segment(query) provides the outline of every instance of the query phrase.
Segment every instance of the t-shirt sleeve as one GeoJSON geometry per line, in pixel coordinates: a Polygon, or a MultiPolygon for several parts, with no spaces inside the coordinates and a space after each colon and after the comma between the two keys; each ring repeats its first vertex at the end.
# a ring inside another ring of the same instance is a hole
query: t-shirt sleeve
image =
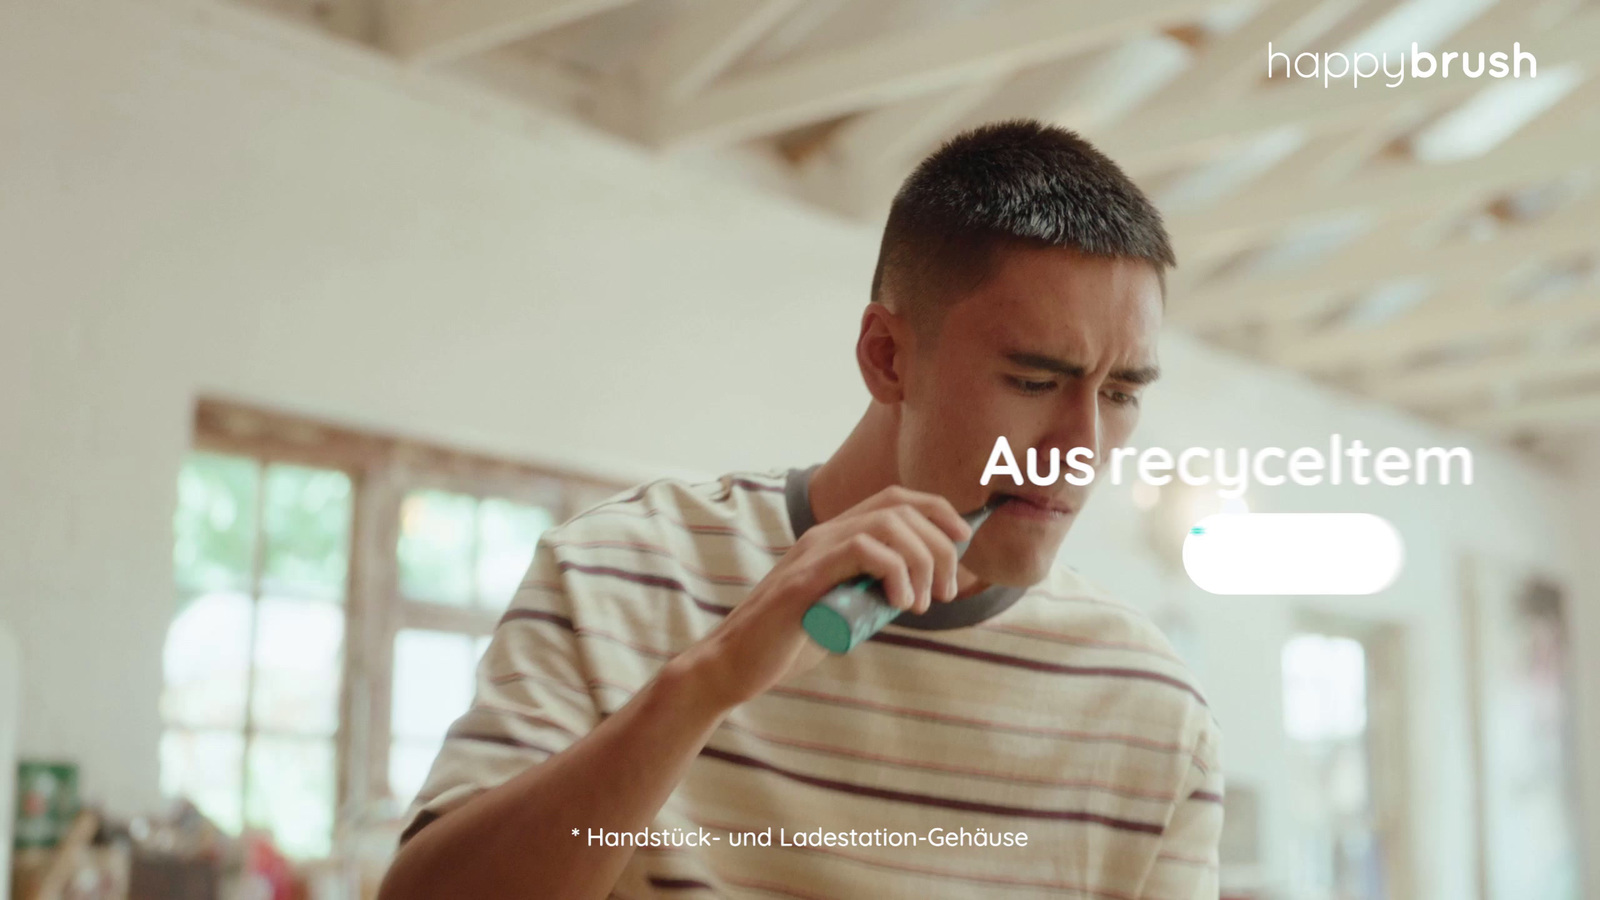
{"type": "Polygon", "coordinates": [[[1220,757],[1220,729],[1208,713],[1171,815],[1164,829],[1154,865],[1139,896],[1145,900],[1216,900],[1220,892],[1219,844],[1223,820],[1223,778],[1220,757]]]}
{"type": "Polygon", "coordinates": [[[482,791],[497,786],[568,747],[598,724],[599,717],[576,636],[573,603],[555,553],[550,531],[539,542],[527,574],[495,632],[478,666],[473,704],[452,725],[423,786],[406,815],[402,843],[436,819],[457,808],[482,791]]]}

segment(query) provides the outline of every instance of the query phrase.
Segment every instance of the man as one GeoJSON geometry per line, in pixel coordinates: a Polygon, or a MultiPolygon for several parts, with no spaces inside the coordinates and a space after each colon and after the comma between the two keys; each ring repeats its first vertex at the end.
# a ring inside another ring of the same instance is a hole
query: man
{"type": "Polygon", "coordinates": [[[1115,165],[1069,131],[1013,121],[960,135],[919,165],[894,200],[855,351],[872,403],[836,453],[813,470],[730,475],[710,484],[658,481],[602,504],[548,532],[481,665],[475,704],[455,725],[422,791],[381,894],[387,900],[424,897],[1028,897],[1215,898],[1222,793],[1218,727],[1185,668],[1149,621],[1052,562],[1088,491],[1062,480],[1047,486],[979,479],[1000,436],[1016,451],[1091,448],[1095,465],[1128,439],[1155,365],[1165,269],[1175,261],[1157,211],[1115,165]],[[847,655],[824,654],[801,629],[804,612],[833,585],[864,573],[882,580],[901,617],[847,655]],[[974,535],[959,516],[1007,495],[974,535]],[[973,537],[959,563],[953,544],[973,537]]]}

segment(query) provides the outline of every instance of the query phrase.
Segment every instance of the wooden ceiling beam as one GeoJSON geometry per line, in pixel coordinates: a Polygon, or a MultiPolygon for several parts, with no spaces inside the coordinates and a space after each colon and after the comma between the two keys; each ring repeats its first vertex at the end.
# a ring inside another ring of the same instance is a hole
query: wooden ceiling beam
{"type": "Polygon", "coordinates": [[[1494,195],[1577,171],[1600,167],[1594,148],[1600,124],[1579,121],[1568,131],[1523,140],[1516,138],[1485,156],[1456,162],[1434,164],[1395,163],[1356,173],[1343,181],[1314,185],[1301,193],[1263,188],[1246,191],[1211,210],[1174,216],[1169,227],[1186,252],[1206,255],[1207,249],[1258,240],[1275,232],[1351,215],[1383,216],[1421,208],[1441,208],[1474,200],[1488,200],[1494,195]]]}
{"type": "Polygon", "coordinates": [[[715,84],[691,100],[659,111],[656,139],[668,145],[732,143],[1006,74],[1142,31],[1183,22],[1218,4],[1218,0],[1122,0],[1116,3],[1081,4],[1046,0],[972,19],[874,39],[780,63],[715,84]]]}
{"type": "Polygon", "coordinates": [[[1157,114],[1185,113],[1199,104],[1243,94],[1252,83],[1263,76],[1262,54],[1269,41],[1275,43],[1275,49],[1293,52],[1330,26],[1356,5],[1356,0],[1269,0],[1265,7],[1236,29],[1203,46],[1197,59],[1181,76],[1147,101],[1145,108],[1157,114]]]}
{"type": "Polygon", "coordinates": [[[1433,302],[1374,327],[1340,329],[1291,339],[1266,351],[1271,360],[1300,369],[1328,369],[1344,366],[1369,366],[1457,343],[1494,337],[1509,337],[1545,329],[1600,323],[1600,295],[1591,290],[1558,300],[1500,304],[1489,302],[1492,292],[1482,291],[1433,302]]]}
{"type": "Polygon", "coordinates": [[[641,90],[669,102],[680,102],[694,95],[713,81],[799,5],[799,0],[706,0],[666,24],[639,54],[637,69],[641,90]]]}
{"type": "Polygon", "coordinates": [[[439,63],[472,55],[546,31],[628,3],[634,0],[388,0],[383,7],[381,21],[381,43],[392,53],[409,62],[426,64],[439,63]]]}
{"type": "Polygon", "coordinates": [[[1505,434],[1522,431],[1537,431],[1543,433],[1575,433],[1591,430],[1600,424],[1600,391],[1521,401],[1505,406],[1462,414],[1454,417],[1453,422],[1462,427],[1505,434]]]}
{"type": "Polygon", "coordinates": [[[829,153],[841,165],[873,171],[895,166],[919,154],[995,93],[1002,83],[1002,78],[983,78],[965,85],[863,113],[841,127],[830,142],[829,153]]]}
{"type": "Polygon", "coordinates": [[[1502,384],[1517,386],[1531,383],[1600,376],[1600,347],[1590,346],[1567,352],[1541,352],[1530,348],[1515,354],[1430,366],[1419,370],[1399,372],[1376,372],[1365,378],[1366,392],[1380,398],[1413,405],[1442,403],[1487,392],[1502,384]]]}
{"type": "Polygon", "coordinates": [[[1460,239],[1436,248],[1421,247],[1409,239],[1405,227],[1383,228],[1345,250],[1335,251],[1323,259],[1281,275],[1222,281],[1199,288],[1185,296],[1183,322],[1203,326],[1259,315],[1277,319],[1293,318],[1313,305],[1313,301],[1356,292],[1401,279],[1447,277],[1453,282],[1480,283],[1497,281],[1529,262],[1548,261],[1587,250],[1600,250],[1600,198],[1590,197],[1557,211],[1542,220],[1505,229],[1491,241],[1460,239]]]}
{"type": "Polygon", "coordinates": [[[881,219],[899,186],[919,157],[932,149],[942,138],[988,122],[1019,118],[1053,121],[1074,117],[1110,50],[1096,50],[1040,65],[1001,79],[986,79],[864,112],[842,125],[829,143],[826,153],[820,155],[802,172],[811,196],[818,202],[861,220],[881,219]]]}

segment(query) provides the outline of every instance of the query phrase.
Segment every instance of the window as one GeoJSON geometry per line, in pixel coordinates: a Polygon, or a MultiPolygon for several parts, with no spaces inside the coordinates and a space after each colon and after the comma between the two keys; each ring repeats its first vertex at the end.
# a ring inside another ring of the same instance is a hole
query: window
{"type": "Polygon", "coordinates": [[[1365,737],[1367,722],[1365,659],[1362,644],[1350,638],[1304,633],[1293,636],[1283,648],[1285,724],[1290,746],[1290,760],[1296,771],[1293,808],[1299,836],[1296,859],[1297,887],[1308,897],[1377,899],[1383,897],[1370,812],[1371,794],[1365,737]]]}
{"type": "Polygon", "coordinates": [[[397,805],[407,805],[417,793],[451,723],[470,703],[475,668],[488,642],[492,621],[475,612],[501,613],[528,568],[539,535],[556,521],[547,507],[435,490],[414,490],[401,503],[397,547],[398,595],[395,599],[401,625],[394,634],[388,775],[390,796],[397,805]],[[410,622],[427,623],[433,627],[405,627],[410,622]]]}
{"type": "Polygon", "coordinates": [[[1281,650],[1284,704],[1295,850],[1292,862],[1294,896],[1332,900],[1379,900],[1410,895],[1408,828],[1403,798],[1406,792],[1402,638],[1397,626],[1307,616],[1304,630],[1292,635],[1281,650]]]}
{"type": "Polygon", "coordinates": [[[325,856],[330,849],[335,778],[335,746],[341,678],[351,514],[351,482],[343,472],[273,463],[246,457],[196,453],[185,462],[179,477],[174,560],[179,605],[164,652],[162,781],[164,792],[187,795],[217,823],[237,831],[244,823],[277,833],[286,850],[305,856],[325,856]]]}
{"type": "Polygon", "coordinates": [[[542,531],[621,487],[617,484],[393,439],[365,435],[232,405],[204,401],[197,407],[195,448],[179,472],[173,548],[177,606],[164,651],[162,791],[187,797],[219,825],[233,832],[248,826],[270,831],[283,849],[304,859],[333,854],[344,830],[392,822],[418,791],[449,725],[470,703],[476,664],[528,565],[542,531]]]}

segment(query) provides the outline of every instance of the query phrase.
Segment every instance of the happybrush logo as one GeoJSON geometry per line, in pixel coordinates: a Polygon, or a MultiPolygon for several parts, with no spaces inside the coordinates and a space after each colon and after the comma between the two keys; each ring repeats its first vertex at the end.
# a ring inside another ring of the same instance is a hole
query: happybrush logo
{"type": "Polygon", "coordinates": [[[1267,79],[1282,78],[1322,79],[1325,89],[1334,80],[1351,79],[1353,87],[1359,87],[1359,80],[1376,78],[1380,74],[1392,80],[1384,85],[1393,89],[1403,83],[1409,73],[1413,79],[1448,78],[1452,76],[1451,65],[1458,62],[1456,74],[1475,79],[1486,75],[1498,79],[1523,77],[1523,62],[1527,64],[1527,77],[1531,79],[1537,76],[1537,61],[1533,53],[1523,50],[1519,42],[1514,42],[1510,52],[1474,53],[1452,51],[1437,54],[1422,50],[1416,42],[1411,43],[1411,53],[1399,52],[1394,69],[1390,70],[1390,55],[1359,52],[1352,54],[1303,52],[1291,58],[1287,52],[1275,51],[1270,41],[1267,46],[1267,79]],[[1369,71],[1362,72],[1362,60],[1370,62],[1369,71]],[[1281,58],[1283,65],[1279,76],[1277,62],[1281,58]],[[1340,71],[1333,71],[1337,62],[1340,71]]]}

